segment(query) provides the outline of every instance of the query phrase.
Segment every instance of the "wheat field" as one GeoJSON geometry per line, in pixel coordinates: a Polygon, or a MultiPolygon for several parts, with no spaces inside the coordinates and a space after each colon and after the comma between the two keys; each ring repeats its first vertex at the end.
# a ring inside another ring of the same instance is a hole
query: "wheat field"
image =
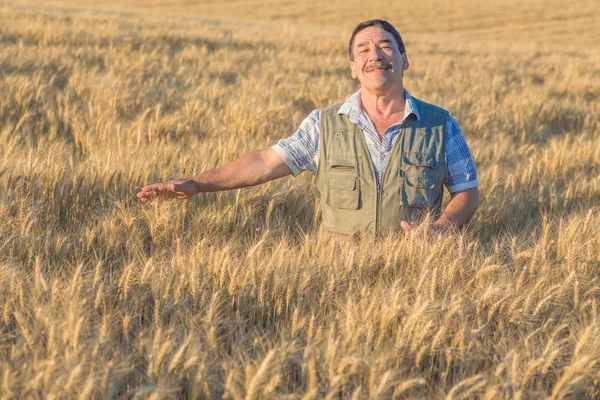
{"type": "Polygon", "coordinates": [[[571,5],[565,1],[423,1],[406,3],[254,1],[131,1],[3,1],[0,12],[0,398],[73,398],[386,399],[391,398],[478,399],[600,398],[600,6],[592,0],[571,5]],[[344,100],[359,87],[350,77],[346,48],[353,25],[375,16],[387,18],[403,33],[411,66],[404,79],[412,95],[448,108],[462,126],[478,169],[482,202],[474,220],[462,231],[434,237],[425,230],[339,245],[320,234],[320,201],[309,173],[242,190],[197,195],[189,201],[141,204],[134,193],[151,182],[191,176],[289,136],[311,110],[344,100]]]}

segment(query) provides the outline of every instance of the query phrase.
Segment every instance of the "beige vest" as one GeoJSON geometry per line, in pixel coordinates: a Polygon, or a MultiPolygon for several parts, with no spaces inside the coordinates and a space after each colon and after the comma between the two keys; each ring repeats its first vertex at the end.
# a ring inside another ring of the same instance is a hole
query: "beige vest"
{"type": "Polygon", "coordinates": [[[347,115],[338,114],[341,103],[322,110],[320,118],[319,159],[315,181],[321,196],[323,225],[326,230],[343,235],[351,235],[359,232],[375,234],[401,230],[400,221],[405,220],[416,224],[428,213],[433,213],[436,218],[440,215],[443,195],[443,185],[446,180],[446,154],[445,143],[447,111],[435,106],[413,98],[420,116],[420,121],[412,114],[407,118],[394,144],[387,164],[381,175],[381,183],[377,183],[373,163],[368,150],[362,129],[356,124],[352,123],[347,115]]]}

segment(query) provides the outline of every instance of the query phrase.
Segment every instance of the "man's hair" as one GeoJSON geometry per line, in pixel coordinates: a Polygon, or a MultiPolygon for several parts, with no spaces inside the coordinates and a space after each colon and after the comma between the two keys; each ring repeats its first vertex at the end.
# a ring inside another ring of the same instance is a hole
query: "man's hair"
{"type": "Polygon", "coordinates": [[[406,50],[402,38],[398,31],[388,22],[384,20],[378,19],[372,19],[359,23],[354,30],[350,39],[348,48],[350,61],[351,60],[352,62],[354,58],[352,49],[355,37],[359,32],[369,27],[375,26],[379,27],[393,35],[396,41],[399,50],[403,54],[406,50]]]}

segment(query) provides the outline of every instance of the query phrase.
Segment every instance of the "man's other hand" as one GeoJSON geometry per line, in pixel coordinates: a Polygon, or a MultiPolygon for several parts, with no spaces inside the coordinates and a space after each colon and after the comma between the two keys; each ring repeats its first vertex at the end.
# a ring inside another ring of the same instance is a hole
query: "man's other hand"
{"type": "Polygon", "coordinates": [[[186,199],[188,199],[198,193],[198,183],[190,179],[188,180],[176,180],[160,183],[153,184],[142,188],[142,189],[136,196],[143,202],[154,200],[186,199]]]}
{"type": "Polygon", "coordinates": [[[401,226],[404,231],[411,231],[413,229],[411,225],[407,222],[405,221],[401,221],[401,226]]]}
{"type": "MultiPolygon", "coordinates": [[[[479,206],[479,191],[477,186],[454,193],[444,212],[436,222],[430,225],[430,230],[440,232],[458,229],[465,225],[471,218],[479,206]]],[[[404,231],[410,231],[414,228],[406,221],[401,221],[401,226],[404,231]]]]}

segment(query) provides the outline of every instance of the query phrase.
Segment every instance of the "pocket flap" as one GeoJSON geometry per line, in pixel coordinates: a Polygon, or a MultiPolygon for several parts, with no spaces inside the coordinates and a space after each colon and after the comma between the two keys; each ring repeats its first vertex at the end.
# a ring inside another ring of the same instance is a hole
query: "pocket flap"
{"type": "Polygon", "coordinates": [[[434,168],[437,168],[438,162],[437,154],[433,153],[409,152],[405,152],[407,153],[403,153],[403,163],[415,166],[434,168]]]}
{"type": "Polygon", "coordinates": [[[436,184],[436,177],[435,172],[431,171],[421,171],[423,172],[412,176],[407,174],[404,179],[405,179],[405,183],[407,187],[411,187],[425,189],[434,189],[436,184]]]}
{"type": "Polygon", "coordinates": [[[332,169],[356,168],[356,160],[345,158],[333,156],[329,159],[328,166],[331,170],[332,169]]]}

